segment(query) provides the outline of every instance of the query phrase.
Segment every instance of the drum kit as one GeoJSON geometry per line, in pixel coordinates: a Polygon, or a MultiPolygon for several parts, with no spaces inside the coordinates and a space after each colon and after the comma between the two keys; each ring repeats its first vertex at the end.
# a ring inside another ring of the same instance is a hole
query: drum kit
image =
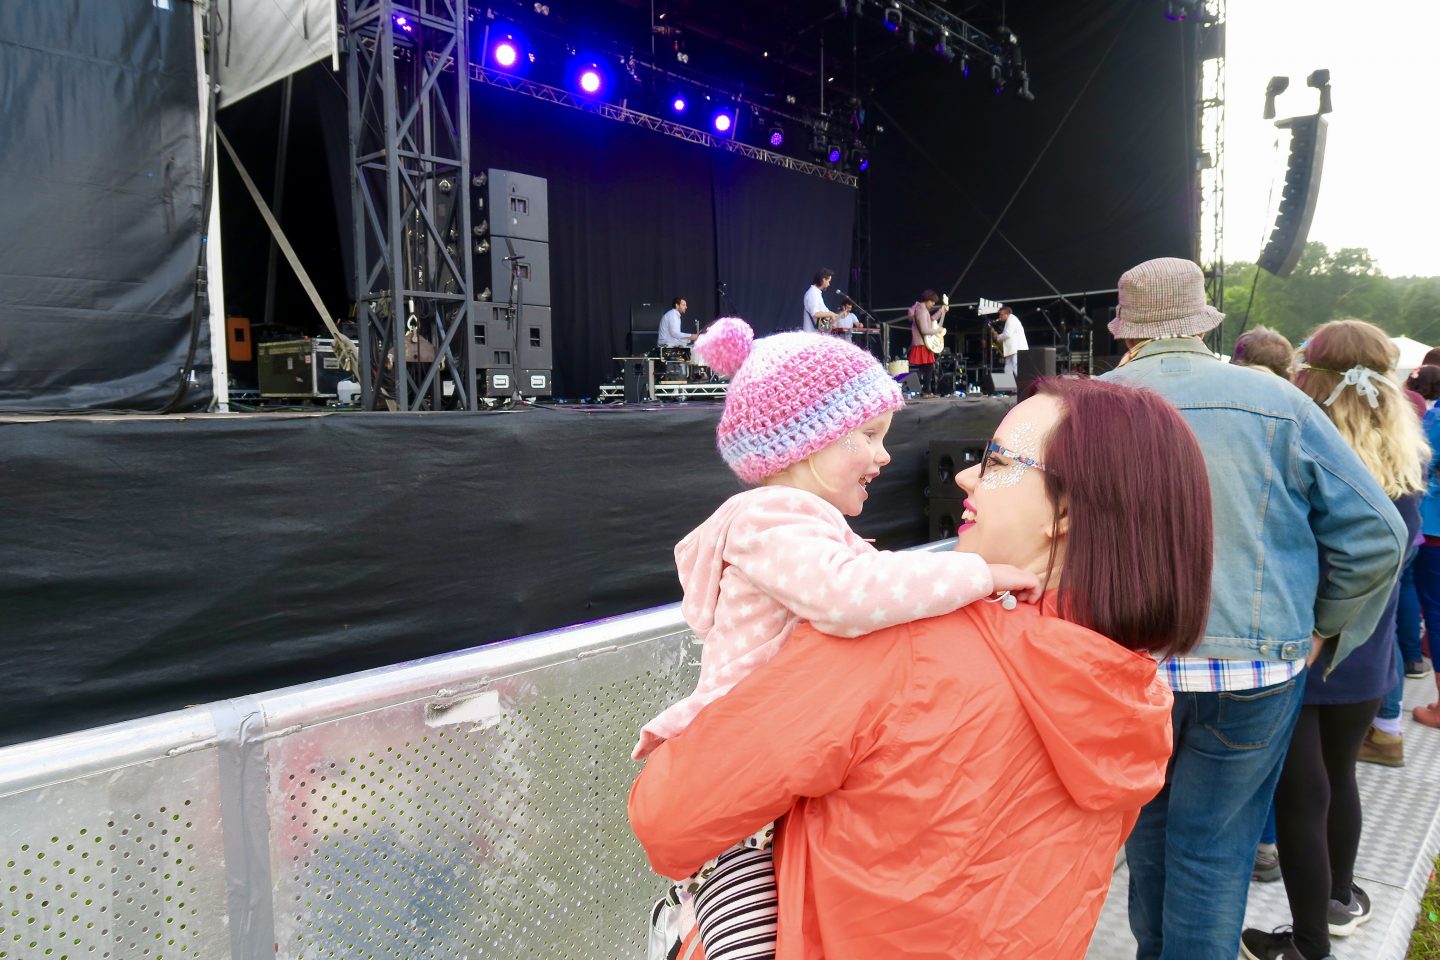
{"type": "Polygon", "coordinates": [[[717,380],[710,368],[694,361],[691,348],[682,346],[660,347],[661,368],[657,381],[665,384],[688,383],[705,383],[717,380]]]}

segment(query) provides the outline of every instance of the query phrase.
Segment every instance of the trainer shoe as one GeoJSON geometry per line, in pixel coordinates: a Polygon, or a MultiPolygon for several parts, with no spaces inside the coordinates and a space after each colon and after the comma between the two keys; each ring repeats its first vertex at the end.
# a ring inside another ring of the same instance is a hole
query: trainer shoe
{"type": "Polygon", "coordinates": [[[1275,844],[1262,844],[1257,847],[1252,874],[1252,881],[1265,883],[1278,881],[1282,876],[1278,858],[1278,851],[1275,844]]]}
{"type": "Polygon", "coordinates": [[[1406,662],[1405,667],[1405,677],[1411,679],[1422,679],[1429,676],[1432,671],[1428,663],[1423,658],[1406,662]]]}
{"type": "Polygon", "coordinates": [[[1327,919],[1331,936],[1348,936],[1371,917],[1371,903],[1367,894],[1352,882],[1349,903],[1344,903],[1330,899],[1327,919]]]}
{"type": "Polygon", "coordinates": [[[1357,760],[1364,762],[1393,767],[1401,767],[1405,766],[1403,735],[1385,733],[1372,725],[1368,730],[1362,743],[1357,760]]]}
{"type": "MultiPolygon", "coordinates": [[[[1286,924],[1269,933],[1253,928],[1247,928],[1242,932],[1241,943],[1241,955],[1248,960],[1310,960],[1294,945],[1292,928],[1286,924]]],[[[1335,960],[1333,953],[1313,960],[1335,960]]]]}

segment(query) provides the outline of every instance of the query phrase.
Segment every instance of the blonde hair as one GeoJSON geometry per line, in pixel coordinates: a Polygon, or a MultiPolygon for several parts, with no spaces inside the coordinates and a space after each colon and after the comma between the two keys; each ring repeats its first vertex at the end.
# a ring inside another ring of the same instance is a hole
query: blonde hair
{"type": "Polygon", "coordinates": [[[1390,498],[1426,490],[1425,473],[1431,450],[1413,409],[1398,385],[1387,375],[1399,352],[1381,329],[1365,321],[1349,319],[1330,322],[1316,329],[1304,345],[1305,363],[1295,377],[1294,384],[1321,407],[1390,498]],[[1345,372],[1361,366],[1376,374],[1367,380],[1378,392],[1374,405],[1360,390],[1361,384],[1345,384],[1345,372]]]}

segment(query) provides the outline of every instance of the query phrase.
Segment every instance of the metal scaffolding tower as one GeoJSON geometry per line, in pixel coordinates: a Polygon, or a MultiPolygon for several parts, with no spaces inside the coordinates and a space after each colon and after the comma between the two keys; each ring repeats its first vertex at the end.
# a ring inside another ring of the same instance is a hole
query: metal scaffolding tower
{"type": "Polygon", "coordinates": [[[476,409],[476,401],[467,384],[464,347],[473,323],[469,91],[467,79],[468,21],[465,0],[348,0],[346,21],[347,73],[355,251],[355,296],[361,361],[360,382],[364,409],[476,409]]]}
{"type": "MultiPolygon", "coordinates": [[[[1199,214],[1196,241],[1198,259],[1207,276],[1211,303],[1223,311],[1225,266],[1223,251],[1224,201],[1225,110],[1226,90],[1225,49],[1226,0],[1204,0],[1197,35],[1197,62],[1200,73],[1198,113],[1200,157],[1204,159],[1199,165],[1199,214]]],[[[1221,351],[1221,329],[1217,328],[1214,348],[1221,351]]]]}

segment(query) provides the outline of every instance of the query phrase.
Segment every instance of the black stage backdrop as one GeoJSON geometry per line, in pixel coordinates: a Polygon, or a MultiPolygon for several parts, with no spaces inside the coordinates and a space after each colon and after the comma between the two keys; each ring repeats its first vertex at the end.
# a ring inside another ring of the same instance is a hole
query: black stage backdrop
{"type": "MultiPolygon", "coordinates": [[[[173,397],[189,342],[202,199],[193,4],[183,1],[163,10],[151,0],[80,0],[68,3],[0,3],[0,90],[4,90],[4,120],[0,138],[0,172],[6,192],[0,207],[0,410],[159,409],[173,397]]],[[[211,396],[208,327],[201,330],[196,384],[188,393],[188,406],[204,406],[211,396]]]]}
{"type": "Polygon", "coordinates": [[[912,57],[906,70],[878,87],[872,108],[887,132],[877,143],[871,173],[873,291],[876,305],[909,305],[923,288],[950,289],[978,248],[982,250],[957,294],[963,300],[1049,295],[1047,279],[1063,292],[1113,288],[1124,269],[1155,256],[1190,256],[1190,211],[1195,155],[1192,144],[1196,110],[1185,83],[1184,47],[1196,25],[1166,20],[1162,4],[1091,1],[1054,5],[1013,18],[1028,60],[1035,102],[992,93],[987,66],[977,62],[968,79],[930,57],[912,57]],[[999,224],[1000,232],[981,248],[985,235],[1012,197],[1016,200],[999,224]],[[1058,132],[1027,184],[1016,192],[1057,128],[1058,132]]]}
{"type": "MultiPolygon", "coordinates": [[[[141,418],[0,423],[0,476],[7,498],[0,538],[0,619],[7,668],[0,674],[0,745],[412,659],[641,609],[679,599],[672,545],[740,487],[713,450],[720,405],[690,404],[658,409],[537,408],[504,413],[141,418]]],[[[927,441],[989,435],[1006,408],[999,400],[951,400],[917,403],[898,414],[887,444],[894,456],[854,529],[888,548],[923,542],[927,441]]]]}
{"type": "MultiPolygon", "coordinates": [[[[633,304],[663,304],[680,295],[690,302],[686,324],[707,323],[723,311],[743,315],[761,334],[800,325],[802,295],[817,267],[831,266],[842,276],[850,260],[855,209],[855,189],[482,84],[472,84],[472,162],[477,169],[500,168],[545,177],[548,182],[556,391],[563,398],[591,397],[617,374],[611,357],[626,353],[633,304]],[[726,284],[724,301],[717,296],[718,282],[726,284]]],[[[283,224],[335,316],[349,313],[352,267],[344,93],[325,65],[317,65],[296,76],[283,224]]],[[[227,161],[222,163],[221,193],[229,312],[258,317],[263,304],[267,233],[227,161]]],[[[220,113],[221,124],[267,196],[271,190],[280,98],[278,85],[220,113]]],[[[301,327],[312,325],[311,310],[282,262],[277,290],[277,319],[301,327]]]]}

